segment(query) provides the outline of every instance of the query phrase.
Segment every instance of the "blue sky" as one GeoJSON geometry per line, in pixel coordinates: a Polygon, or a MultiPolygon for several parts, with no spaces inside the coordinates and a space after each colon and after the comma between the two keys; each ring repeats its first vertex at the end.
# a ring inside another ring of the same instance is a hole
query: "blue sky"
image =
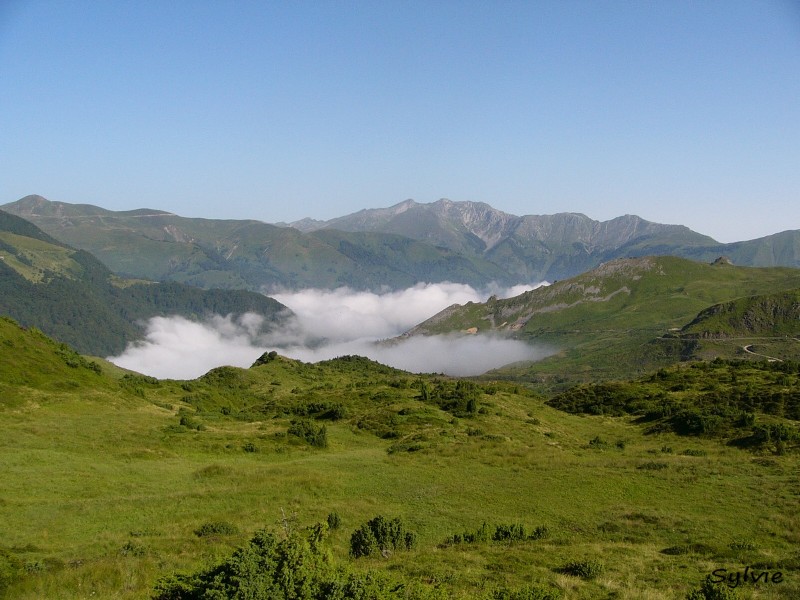
{"type": "Polygon", "coordinates": [[[581,212],[601,221],[627,213],[663,223],[681,223],[726,243],[800,227],[800,3],[788,0],[735,1],[470,1],[272,2],[1,0],[0,5],[0,205],[34,192],[56,201],[96,204],[110,209],[159,208],[186,216],[290,221],[309,216],[323,220],[369,207],[389,206],[409,198],[428,203],[441,198],[480,201],[514,214],[581,212]]]}

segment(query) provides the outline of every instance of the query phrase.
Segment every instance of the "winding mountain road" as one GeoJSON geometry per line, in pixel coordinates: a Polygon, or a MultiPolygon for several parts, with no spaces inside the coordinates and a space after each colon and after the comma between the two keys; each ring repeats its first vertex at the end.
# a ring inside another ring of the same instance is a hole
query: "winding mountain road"
{"type": "Polygon", "coordinates": [[[755,356],[766,358],[770,362],[783,362],[783,360],[775,357],[770,357],[770,356],[754,352],[751,349],[753,345],[749,344],[742,347],[744,351],[755,356]]]}

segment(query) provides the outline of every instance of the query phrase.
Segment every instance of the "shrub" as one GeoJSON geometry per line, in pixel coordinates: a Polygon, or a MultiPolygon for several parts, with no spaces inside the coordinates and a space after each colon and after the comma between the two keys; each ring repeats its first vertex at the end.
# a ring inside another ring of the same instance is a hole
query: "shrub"
{"type": "Polygon", "coordinates": [[[605,441],[598,435],[593,438],[593,439],[589,441],[589,447],[596,449],[603,449],[608,447],[607,441],[605,441]]]}
{"type": "Polygon", "coordinates": [[[120,554],[123,556],[140,557],[144,556],[146,553],[145,547],[141,545],[131,541],[127,541],[120,550],[120,554]]]}
{"type": "Polygon", "coordinates": [[[328,446],[327,437],[327,432],[325,426],[316,426],[313,422],[306,420],[293,420],[287,430],[287,434],[295,436],[304,440],[310,445],[315,447],[324,448],[328,446]]]}
{"type": "Polygon", "coordinates": [[[203,424],[184,413],[180,418],[179,422],[182,427],[199,431],[202,431],[206,428],[203,424]]]}
{"type": "Polygon", "coordinates": [[[238,533],[238,528],[234,525],[228,522],[222,521],[217,521],[213,522],[208,522],[204,523],[194,531],[195,535],[199,537],[203,537],[229,535],[233,535],[238,533]]]}
{"type": "Polygon", "coordinates": [[[701,587],[692,591],[686,596],[686,600],[736,600],[741,596],[733,589],[721,584],[714,584],[708,575],[705,581],[701,587]]]}
{"type": "Polygon", "coordinates": [[[517,589],[511,590],[504,588],[494,590],[485,596],[486,600],[559,600],[562,596],[560,590],[555,588],[536,585],[532,585],[517,589]]]}
{"type": "Polygon", "coordinates": [[[407,530],[400,517],[389,520],[379,515],[363,525],[352,534],[350,545],[350,555],[356,558],[364,556],[370,556],[378,552],[384,553],[391,550],[411,550],[416,543],[416,533],[407,530]]]}
{"type": "Polygon", "coordinates": [[[336,565],[323,545],[326,527],[319,524],[303,530],[290,532],[282,539],[264,530],[260,531],[244,546],[220,563],[191,574],[169,575],[158,581],[154,590],[153,600],[226,599],[309,599],[362,600],[366,599],[385,600],[409,600],[431,597],[425,594],[414,594],[410,587],[373,571],[354,572],[346,565],[336,565]]]}
{"type": "Polygon", "coordinates": [[[476,531],[455,534],[447,538],[441,545],[443,547],[465,543],[465,544],[484,543],[489,541],[508,542],[544,539],[550,537],[550,530],[545,526],[537,526],[530,534],[526,534],[525,527],[520,524],[499,525],[494,528],[494,532],[490,535],[490,528],[485,521],[476,531]]]}
{"type": "Polygon", "coordinates": [[[330,530],[334,530],[338,529],[341,525],[341,519],[337,512],[331,512],[327,517],[327,523],[330,530]]]}
{"type": "Polygon", "coordinates": [[[681,454],[685,456],[702,457],[706,456],[707,452],[703,450],[693,449],[685,449],[681,454]]]}
{"type": "Polygon", "coordinates": [[[527,538],[533,540],[545,539],[550,537],[550,531],[548,527],[544,526],[537,526],[534,530],[527,538]]]}
{"type": "Polygon", "coordinates": [[[0,548],[0,597],[2,597],[7,587],[11,585],[22,573],[22,564],[14,555],[0,548]]]}
{"type": "Polygon", "coordinates": [[[663,462],[649,461],[650,462],[643,463],[638,466],[637,469],[642,470],[660,470],[667,469],[669,465],[663,462]]]}
{"type": "Polygon", "coordinates": [[[593,579],[600,575],[605,568],[601,562],[594,560],[584,560],[582,561],[573,561],[568,563],[559,569],[559,572],[585,579],[593,579]]]}
{"type": "Polygon", "coordinates": [[[492,537],[493,541],[501,541],[506,542],[521,541],[526,539],[526,535],[524,526],[520,524],[511,524],[509,525],[498,525],[495,529],[495,531],[492,537]]]}

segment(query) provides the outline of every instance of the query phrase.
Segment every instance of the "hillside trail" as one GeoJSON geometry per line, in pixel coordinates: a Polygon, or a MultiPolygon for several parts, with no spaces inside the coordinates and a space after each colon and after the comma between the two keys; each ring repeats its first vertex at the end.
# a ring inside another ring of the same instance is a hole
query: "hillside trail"
{"type": "Polygon", "coordinates": [[[783,362],[783,360],[778,358],[758,353],[752,351],[752,344],[749,344],[742,347],[744,351],[755,356],[758,356],[767,359],[768,362],[783,362]]]}

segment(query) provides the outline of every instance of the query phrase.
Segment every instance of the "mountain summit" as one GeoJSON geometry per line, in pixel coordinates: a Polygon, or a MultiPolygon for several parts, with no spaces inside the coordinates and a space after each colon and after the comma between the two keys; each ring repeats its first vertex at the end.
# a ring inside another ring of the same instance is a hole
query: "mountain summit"
{"type": "Polygon", "coordinates": [[[788,231],[755,240],[723,245],[684,226],[653,223],[631,214],[599,222],[579,213],[516,216],[496,209],[485,203],[442,200],[427,204],[407,200],[387,208],[367,209],[326,221],[307,219],[290,224],[269,224],[254,220],[190,219],[159,210],[145,209],[116,212],[93,206],[49,201],[39,196],[29,196],[0,208],[29,220],[60,241],[93,253],[117,274],[160,281],[171,280],[206,287],[242,288],[256,291],[277,287],[291,288],[348,286],[355,289],[400,289],[421,281],[466,283],[478,287],[494,282],[504,285],[559,280],[577,275],[613,259],[669,254],[708,263],[723,255],[739,266],[800,266],[800,231],[788,231]]]}
{"type": "Polygon", "coordinates": [[[695,232],[684,226],[653,223],[634,215],[625,215],[602,223],[579,213],[516,216],[496,209],[485,203],[442,199],[427,205],[408,200],[388,208],[363,210],[327,221],[301,220],[290,225],[305,232],[329,229],[351,232],[365,232],[398,234],[464,254],[485,258],[503,267],[517,277],[526,280],[563,277],[596,266],[601,261],[618,256],[617,252],[628,247],[637,255],[645,254],[648,248],[670,246],[677,248],[702,247],[718,244],[712,238],[695,232]]]}

